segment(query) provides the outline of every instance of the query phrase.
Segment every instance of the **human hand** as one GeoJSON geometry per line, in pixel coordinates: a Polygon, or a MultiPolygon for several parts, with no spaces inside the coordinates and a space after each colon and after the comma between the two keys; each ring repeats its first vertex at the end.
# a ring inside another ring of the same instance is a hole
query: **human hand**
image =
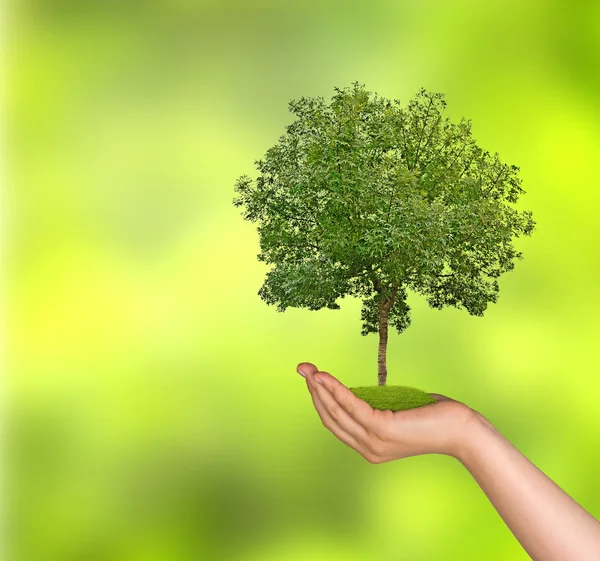
{"type": "Polygon", "coordinates": [[[404,411],[397,411],[373,409],[368,403],[360,399],[348,388],[327,372],[319,371],[314,364],[305,362],[297,365],[297,370],[305,379],[315,407],[324,425],[340,440],[355,450],[371,463],[378,464],[406,457],[429,453],[444,454],[458,458],[468,439],[467,428],[478,414],[463,403],[439,394],[430,394],[436,399],[436,403],[404,411]]]}
{"type": "Polygon", "coordinates": [[[401,458],[428,453],[446,454],[457,458],[472,475],[514,535],[532,559],[551,561],[598,561],[600,548],[600,521],[595,518],[523,455],[482,415],[462,403],[438,394],[432,394],[435,403],[404,411],[379,410],[373,408],[327,372],[320,371],[312,363],[300,363],[296,370],[305,377],[314,405],[324,425],[340,440],[355,450],[371,463],[377,464],[401,458]]]}

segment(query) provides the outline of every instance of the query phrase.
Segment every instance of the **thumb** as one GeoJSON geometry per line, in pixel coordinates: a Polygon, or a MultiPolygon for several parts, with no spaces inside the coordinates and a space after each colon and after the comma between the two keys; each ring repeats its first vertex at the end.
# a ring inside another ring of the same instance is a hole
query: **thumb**
{"type": "Polygon", "coordinates": [[[428,393],[437,401],[435,402],[444,401],[455,401],[455,400],[449,397],[442,394],[432,393],[428,393]]]}

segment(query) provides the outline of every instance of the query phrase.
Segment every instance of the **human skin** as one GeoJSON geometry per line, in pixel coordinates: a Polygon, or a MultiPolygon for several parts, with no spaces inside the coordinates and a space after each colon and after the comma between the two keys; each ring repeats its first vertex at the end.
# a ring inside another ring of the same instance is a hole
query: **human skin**
{"type": "Polygon", "coordinates": [[[436,399],[436,403],[405,411],[377,410],[356,396],[345,386],[327,372],[319,371],[314,364],[305,362],[298,365],[297,372],[305,378],[314,405],[324,425],[340,440],[355,450],[369,462],[375,464],[423,454],[442,454],[456,458],[472,475],[516,538],[534,561],[600,561],[600,522],[589,513],[525,457],[481,414],[460,402],[439,394],[430,394],[436,399]]]}

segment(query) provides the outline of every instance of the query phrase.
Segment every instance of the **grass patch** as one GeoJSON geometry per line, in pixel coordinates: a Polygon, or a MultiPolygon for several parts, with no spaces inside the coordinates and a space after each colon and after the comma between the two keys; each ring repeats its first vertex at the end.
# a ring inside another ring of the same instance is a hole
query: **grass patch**
{"type": "Polygon", "coordinates": [[[435,403],[435,399],[427,393],[416,388],[401,386],[389,386],[374,386],[349,388],[356,396],[370,404],[374,409],[398,411],[405,410],[419,407],[425,405],[435,403]]]}

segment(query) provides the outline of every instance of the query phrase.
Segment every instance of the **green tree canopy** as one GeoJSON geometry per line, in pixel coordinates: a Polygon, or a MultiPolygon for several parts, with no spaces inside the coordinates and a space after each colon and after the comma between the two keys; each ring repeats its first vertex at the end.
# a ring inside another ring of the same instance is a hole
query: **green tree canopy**
{"type": "Polygon", "coordinates": [[[512,206],[523,192],[517,166],[502,163],[498,153],[491,154],[478,146],[471,134],[471,121],[463,118],[457,124],[444,115],[446,104],[443,94],[422,90],[405,106],[367,91],[356,81],[349,88],[337,89],[328,105],[322,97],[293,99],[288,105],[296,119],[263,158],[254,162],[260,173],[254,182],[247,174],[236,180],[234,206],[244,207],[243,218],[257,223],[260,240],[258,259],[274,266],[259,291],[261,298],[282,312],[288,307],[340,309],[336,300],[348,294],[362,299],[362,334],[381,331],[382,305],[389,307],[387,320],[401,333],[410,323],[407,289],[423,295],[432,307],[456,306],[480,317],[499,293],[498,276],[513,269],[515,261],[523,256],[513,247],[513,238],[531,234],[535,225],[530,211],[518,211],[512,206]]]}

